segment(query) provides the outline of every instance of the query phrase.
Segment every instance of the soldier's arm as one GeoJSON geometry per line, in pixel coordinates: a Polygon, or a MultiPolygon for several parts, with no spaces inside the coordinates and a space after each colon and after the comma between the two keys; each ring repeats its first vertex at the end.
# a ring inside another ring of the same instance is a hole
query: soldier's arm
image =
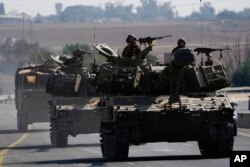
{"type": "Polygon", "coordinates": [[[148,47],[141,51],[138,55],[139,58],[144,59],[149,52],[152,51],[152,47],[150,44],[148,47]]]}

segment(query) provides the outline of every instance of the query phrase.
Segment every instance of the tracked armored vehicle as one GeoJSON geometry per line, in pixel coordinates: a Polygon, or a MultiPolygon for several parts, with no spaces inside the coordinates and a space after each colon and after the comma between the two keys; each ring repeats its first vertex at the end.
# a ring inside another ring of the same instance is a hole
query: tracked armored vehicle
{"type": "Polygon", "coordinates": [[[97,112],[93,112],[99,99],[95,93],[95,89],[93,83],[93,78],[94,78],[88,69],[82,65],[83,56],[88,53],[83,51],[77,50],[74,54],[75,57],[64,58],[53,58],[61,67],[60,71],[58,71],[50,75],[49,79],[46,85],[46,92],[51,94],[51,98],[49,102],[50,106],[50,137],[52,145],[56,147],[64,147],[68,145],[68,136],[70,135],[74,137],[80,134],[96,133],[99,132],[100,122],[100,117],[97,112]]]}
{"type": "Polygon", "coordinates": [[[15,101],[17,112],[17,126],[19,131],[28,131],[28,125],[37,122],[49,122],[49,110],[48,101],[50,97],[45,91],[45,85],[48,79],[50,73],[54,72],[60,67],[55,64],[53,64],[46,62],[44,64],[36,65],[30,65],[25,67],[21,67],[17,69],[15,76],[15,101]]]}
{"type": "MultiPolygon", "coordinates": [[[[162,66],[152,66],[144,57],[132,56],[129,58],[122,57],[114,58],[109,64],[100,68],[100,72],[97,76],[97,90],[101,93],[98,109],[101,114],[101,120],[100,139],[102,154],[104,158],[123,160],[129,157],[129,145],[137,145],[154,142],[178,142],[197,141],[202,155],[210,157],[224,157],[228,156],[233,147],[234,138],[233,129],[233,115],[234,111],[227,97],[218,97],[213,93],[217,90],[226,87],[230,85],[224,66],[221,64],[213,64],[210,53],[208,59],[209,63],[205,64],[195,65],[195,58],[193,52],[188,49],[178,49],[173,56],[171,62],[162,66]]],[[[199,48],[200,53],[208,48],[199,48]]],[[[111,53],[114,51],[106,52],[111,53]]]]}

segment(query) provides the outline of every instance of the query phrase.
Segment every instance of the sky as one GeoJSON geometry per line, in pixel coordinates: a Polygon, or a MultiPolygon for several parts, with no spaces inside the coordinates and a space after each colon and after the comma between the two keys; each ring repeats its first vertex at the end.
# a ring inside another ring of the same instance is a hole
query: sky
{"type": "MultiPolygon", "coordinates": [[[[38,13],[39,13],[44,16],[52,14],[55,14],[55,9],[54,4],[59,2],[63,4],[63,8],[73,5],[91,5],[104,7],[104,4],[108,2],[120,2],[125,5],[133,4],[135,7],[141,5],[140,0],[85,0],[0,0],[0,2],[4,3],[5,7],[6,13],[16,13],[14,12],[20,13],[24,12],[29,15],[34,16],[38,13]]],[[[200,0],[184,0],[186,1],[180,0],[158,0],[156,1],[160,4],[171,1],[171,4],[176,7],[176,12],[177,10],[180,16],[185,16],[189,14],[193,11],[198,11],[200,7],[200,3],[211,2],[212,6],[216,9],[216,12],[223,11],[221,10],[226,9],[235,11],[239,11],[244,9],[245,8],[250,8],[250,0],[203,0],[200,2],[200,0]]]]}

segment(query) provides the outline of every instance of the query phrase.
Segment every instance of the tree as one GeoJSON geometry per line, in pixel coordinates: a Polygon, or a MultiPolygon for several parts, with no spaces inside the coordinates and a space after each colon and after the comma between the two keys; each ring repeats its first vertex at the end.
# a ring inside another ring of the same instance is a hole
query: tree
{"type": "Polygon", "coordinates": [[[207,20],[212,20],[216,19],[215,9],[211,6],[211,3],[204,3],[203,7],[202,8],[202,14],[204,19],[207,20]]]}
{"type": "Polygon", "coordinates": [[[248,33],[244,34],[239,34],[237,38],[235,40],[234,44],[233,44],[229,46],[230,50],[228,50],[227,55],[226,57],[225,55],[225,63],[229,72],[230,76],[233,76],[235,71],[242,67],[245,62],[249,62],[250,60],[250,34],[248,33]],[[243,35],[245,38],[242,39],[243,35]]]}
{"type": "Polygon", "coordinates": [[[61,21],[64,22],[83,22],[88,21],[90,22],[95,20],[102,19],[103,17],[104,12],[101,8],[93,6],[86,6],[78,5],[76,6],[72,6],[68,7],[62,12],[58,15],[61,21]]]}
{"type": "Polygon", "coordinates": [[[239,17],[237,13],[233,11],[231,11],[224,9],[226,10],[224,10],[221,12],[217,14],[217,19],[222,20],[226,19],[230,20],[234,20],[239,19],[239,17]]]}
{"type": "Polygon", "coordinates": [[[170,20],[175,18],[175,14],[173,10],[175,8],[171,6],[171,2],[168,2],[163,4],[159,6],[158,7],[158,16],[161,17],[165,18],[166,19],[170,20]]]}
{"type": "MultiPolygon", "coordinates": [[[[202,18],[205,20],[215,20],[216,18],[215,10],[211,5],[211,3],[204,3],[204,5],[203,5],[201,10],[202,12],[202,18]]],[[[190,20],[200,20],[201,18],[201,13],[197,11],[193,11],[190,15],[185,17],[185,19],[190,20]]]]}
{"type": "Polygon", "coordinates": [[[242,20],[249,20],[250,16],[250,8],[245,8],[244,10],[239,12],[238,14],[242,20]]]}
{"type": "Polygon", "coordinates": [[[120,19],[125,21],[134,20],[135,18],[135,14],[133,14],[132,9],[133,9],[133,5],[125,6],[124,6],[120,3],[114,3],[116,4],[110,3],[106,3],[105,6],[105,13],[104,11],[105,17],[106,19],[115,18],[120,18],[120,19]]]}
{"type": "Polygon", "coordinates": [[[5,8],[3,3],[0,3],[0,15],[5,15],[5,8]]]}
{"type": "Polygon", "coordinates": [[[157,2],[156,0],[141,0],[141,2],[142,6],[137,8],[137,14],[139,18],[139,19],[144,20],[152,20],[157,18],[157,13],[158,9],[157,2]]]}
{"type": "Polygon", "coordinates": [[[6,64],[10,64],[14,65],[10,67],[10,71],[15,70],[16,70],[16,67],[25,65],[31,63],[38,63],[38,64],[42,63],[42,59],[48,59],[51,54],[51,52],[45,48],[41,48],[38,43],[29,43],[24,40],[20,40],[13,38],[8,38],[3,42],[5,43],[0,44],[0,51],[1,59],[0,67],[6,66],[6,64]]]}
{"type": "Polygon", "coordinates": [[[250,84],[250,61],[248,61],[243,64],[243,65],[238,68],[236,72],[235,71],[232,77],[232,81],[234,86],[249,86],[250,84]]]}
{"type": "Polygon", "coordinates": [[[188,16],[185,17],[185,19],[190,20],[200,20],[201,18],[200,12],[195,11],[193,12],[188,16]]]}

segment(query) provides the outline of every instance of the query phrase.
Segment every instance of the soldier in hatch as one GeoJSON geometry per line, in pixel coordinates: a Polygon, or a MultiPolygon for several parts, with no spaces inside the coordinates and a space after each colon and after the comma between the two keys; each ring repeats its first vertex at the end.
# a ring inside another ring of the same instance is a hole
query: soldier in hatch
{"type": "Polygon", "coordinates": [[[173,68],[177,69],[181,69],[181,67],[188,67],[190,65],[195,66],[196,63],[195,58],[193,52],[189,49],[185,47],[186,45],[186,41],[182,38],[180,38],[177,42],[177,47],[176,47],[172,50],[173,60],[171,64],[173,68]]]}
{"type": "Polygon", "coordinates": [[[130,58],[135,57],[139,58],[144,59],[145,57],[148,53],[148,52],[152,50],[152,45],[150,45],[143,50],[141,50],[141,47],[137,45],[136,41],[137,41],[136,37],[132,34],[131,34],[129,35],[128,35],[126,39],[127,45],[124,49],[122,53],[123,58],[124,57],[126,57],[130,58]]]}
{"type": "Polygon", "coordinates": [[[176,47],[172,50],[172,54],[174,54],[175,51],[180,48],[185,48],[186,44],[185,40],[182,38],[180,38],[177,42],[177,47],[176,47]]]}
{"type": "Polygon", "coordinates": [[[136,41],[136,37],[134,35],[130,34],[131,35],[128,35],[126,39],[127,45],[124,49],[122,53],[123,58],[124,57],[128,57],[130,58],[137,55],[141,52],[141,50],[140,46],[137,45],[136,41]]]}
{"type": "Polygon", "coordinates": [[[65,66],[69,66],[76,67],[78,68],[83,66],[83,51],[82,51],[78,49],[77,48],[74,52],[73,50],[73,57],[65,61],[64,64],[65,66]]]}

